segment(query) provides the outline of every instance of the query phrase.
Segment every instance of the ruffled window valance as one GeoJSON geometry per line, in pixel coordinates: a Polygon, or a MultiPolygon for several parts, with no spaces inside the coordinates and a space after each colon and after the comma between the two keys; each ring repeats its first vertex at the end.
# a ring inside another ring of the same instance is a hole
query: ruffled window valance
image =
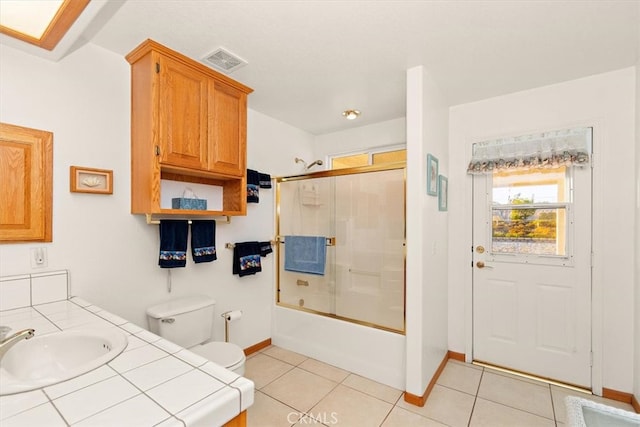
{"type": "Polygon", "coordinates": [[[591,128],[577,128],[516,137],[481,142],[473,144],[473,154],[467,170],[468,174],[484,174],[499,170],[532,169],[566,166],[586,166],[590,163],[591,143],[591,128]]]}

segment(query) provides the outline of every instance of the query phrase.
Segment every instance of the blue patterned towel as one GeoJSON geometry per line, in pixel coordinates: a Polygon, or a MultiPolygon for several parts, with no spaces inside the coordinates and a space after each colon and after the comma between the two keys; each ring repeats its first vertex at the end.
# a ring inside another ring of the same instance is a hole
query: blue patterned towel
{"type": "Polygon", "coordinates": [[[285,236],[285,261],[284,270],[319,275],[324,275],[325,271],[326,255],[326,238],[319,236],[285,236]]]}
{"type": "Polygon", "coordinates": [[[261,271],[260,246],[259,242],[255,241],[256,242],[243,242],[235,243],[232,267],[232,273],[237,274],[241,277],[255,274],[261,271]]]}
{"type": "Polygon", "coordinates": [[[193,220],[191,227],[191,246],[193,259],[195,263],[210,262],[216,260],[217,258],[215,239],[216,233],[216,220],[193,220]]]}
{"type": "Polygon", "coordinates": [[[159,228],[160,238],[160,246],[159,263],[160,267],[165,268],[186,267],[186,256],[188,231],[188,222],[185,220],[161,220],[159,228]]]}

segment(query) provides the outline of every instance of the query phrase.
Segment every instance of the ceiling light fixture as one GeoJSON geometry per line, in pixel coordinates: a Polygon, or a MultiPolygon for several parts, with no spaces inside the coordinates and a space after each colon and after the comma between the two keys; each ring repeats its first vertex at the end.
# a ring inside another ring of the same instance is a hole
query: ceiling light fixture
{"type": "Polygon", "coordinates": [[[357,118],[358,118],[361,113],[359,110],[351,109],[350,109],[342,112],[342,115],[348,120],[353,120],[357,118]]]}

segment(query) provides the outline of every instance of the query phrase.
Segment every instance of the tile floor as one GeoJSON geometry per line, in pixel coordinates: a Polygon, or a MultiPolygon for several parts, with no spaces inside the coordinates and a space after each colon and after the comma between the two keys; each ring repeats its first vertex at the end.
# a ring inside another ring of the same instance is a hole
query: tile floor
{"type": "Polygon", "coordinates": [[[563,398],[571,393],[631,411],[631,405],[587,395],[544,383],[477,366],[454,361],[449,361],[423,408],[405,403],[401,391],[307,357],[272,345],[247,358],[245,376],[255,382],[255,401],[248,411],[248,426],[253,427],[317,425],[359,427],[456,426],[564,426],[565,416],[563,398]]]}

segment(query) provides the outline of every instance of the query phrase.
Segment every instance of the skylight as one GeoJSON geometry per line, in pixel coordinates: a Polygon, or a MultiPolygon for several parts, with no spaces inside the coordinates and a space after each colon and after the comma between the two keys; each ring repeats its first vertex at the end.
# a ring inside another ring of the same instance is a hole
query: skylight
{"type": "Polygon", "coordinates": [[[0,0],[0,32],[7,35],[49,50],[54,48],[84,9],[90,0],[0,0]]]}
{"type": "Polygon", "coordinates": [[[62,0],[33,0],[29,1],[3,0],[0,3],[0,25],[10,28],[16,31],[37,39],[40,39],[60,8],[63,2],[62,0]]]}

